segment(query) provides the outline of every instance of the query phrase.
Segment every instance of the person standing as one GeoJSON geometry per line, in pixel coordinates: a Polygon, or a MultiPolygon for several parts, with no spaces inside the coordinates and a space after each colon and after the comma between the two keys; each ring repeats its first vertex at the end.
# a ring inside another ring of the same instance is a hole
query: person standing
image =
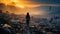
{"type": "Polygon", "coordinates": [[[27,12],[26,18],[26,22],[27,26],[29,26],[30,18],[29,12],[27,12]]]}

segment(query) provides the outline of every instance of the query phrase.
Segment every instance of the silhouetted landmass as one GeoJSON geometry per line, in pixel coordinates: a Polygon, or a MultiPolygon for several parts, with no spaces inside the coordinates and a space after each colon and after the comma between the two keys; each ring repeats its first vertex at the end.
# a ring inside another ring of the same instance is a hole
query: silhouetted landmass
{"type": "MultiPolygon", "coordinates": [[[[28,33],[29,34],[29,33],[32,34],[33,32],[34,34],[54,34],[55,33],[55,34],[58,34],[60,32],[60,21],[59,20],[60,20],[60,17],[59,16],[54,16],[49,18],[38,18],[33,16],[33,17],[29,15],[27,16],[27,15],[16,15],[17,14],[11,13],[10,15],[8,11],[4,12],[2,10],[0,10],[0,28],[4,28],[5,29],[5,28],[8,29],[11,32],[11,34],[17,34],[18,32],[19,34],[27,34],[28,33]],[[28,23],[29,27],[27,27],[27,23],[28,23]],[[26,22],[26,18],[28,22],[26,22]],[[30,28],[28,29],[28,28],[30,28]],[[30,21],[30,22],[29,21],[30,21]],[[29,22],[29,23],[28,22],[29,22]]],[[[2,29],[0,31],[2,30],[2,29]]],[[[2,32],[1,33],[2,33],[2,32]]]]}

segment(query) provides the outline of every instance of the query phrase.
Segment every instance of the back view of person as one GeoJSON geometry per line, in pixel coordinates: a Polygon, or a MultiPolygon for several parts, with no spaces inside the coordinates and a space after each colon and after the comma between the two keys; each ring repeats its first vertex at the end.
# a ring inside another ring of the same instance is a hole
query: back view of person
{"type": "Polygon", "coordinates": [[[29,13],[27,13],[26,17],[26,21],[28,27],[29,25],[30,17],[29,13]]]}

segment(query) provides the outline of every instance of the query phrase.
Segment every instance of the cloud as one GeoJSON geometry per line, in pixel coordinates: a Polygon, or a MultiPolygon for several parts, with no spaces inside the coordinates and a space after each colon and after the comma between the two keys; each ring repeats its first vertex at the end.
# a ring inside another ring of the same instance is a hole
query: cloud
{"type": "Polygon", "coordinates": [[[6,5],[4,3],[0,3],[0,10],[5,10],[6,9],[6,5]]]}
{"type": "MultiPolygon", "coordinates": [[[[39,15],[42,14],[40,15],[45,14],[51,11],[47,11],[45,10],[50,8],[42,8],[40,7],[43,6],[41,7],[46,6],[44,7],[49,6],[47,7],[52,6],[60,6],[60,1],[58,0],[1,0],[0,3],[3,3],[4,9],[2,6],[2,10],[3,8],[6,12],[6,10],[12,13],[20,14],[24,14],[28,11],[33,14],[37,14],[39,15]]],[[[0,7],[0,9],[1,9],[1,8],[0,7]]]]}
{"type": "Polygon", "coordinates": [[[60,4],[60,1],[58,0],[1,0],[0,3],[4,3],[6,5],[11,5],[22,8],[24,7],[27,8],[25,7],[29,8],[32,8],[42,6],[60,6],[59,2],[60,4]]]}
{"type": "Polygon", "coordinates": [[[60,0],[29,0],[32,1],[33,3],[44,4],[60,4],[60,0]]]}
{"type": "Polygon", "coordinates": [[[0,10],[3,10],[4,12],[9,11],[11,13],[19,13],[17,14],[22,13],[24,12],[21,8],[9,5],[5,5],[4,3],[0,3],[0,10]],[[22,11],[22,12],[21,13],[21,11],[22,11]]]}

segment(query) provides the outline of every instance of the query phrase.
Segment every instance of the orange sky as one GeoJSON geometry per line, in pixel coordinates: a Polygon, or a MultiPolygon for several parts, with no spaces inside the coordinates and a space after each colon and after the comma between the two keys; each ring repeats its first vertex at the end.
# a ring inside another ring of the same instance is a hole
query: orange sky
{"type": "Polygon", "coordinates": [[[44,12],[44,10],[31,9],[31,8],[39,7],[39,6],[60,6],[60,5],[55,5],[55,4],[34,4],[34,3],[32,3],[32,1],[29,0],[0,0],[0,3],[4,3],[5,5],[10,5],[11,6],[17,7],[17,8],[14,8],[12,9],[12,8],[7,9],[8,11],[15,13],[15,14],[26,14],[28,11],[31,15],[37,15],[40,14],[40,15],[47,14],[44,12]],[[14,9],[16,12],[14,12],[14,9]],[[12,11],[10,11],[11,9],[12,11]],[[18,8],[18,9],[17,8],[18,8]]]}
{"type": "Polygon", "coordinates": [[[6,4],[7,5],[11,5],[22,8],[30,8],[39,6],[39,4],[33,4],[29,1],[25,0],[1,0],[0,2],[1,4],[1,2],[6,4]]]}
{"type": "MultiPolygon", "coordinates": [[[[30,8],[34,8],[39,6],[39,4],[33,4],[29,1],[25,0],[1,0],[0,3],[4,3],[6,5],[11,5],[22,9],[23,11],[20,12],[20,14],[24,14],[22,13],[26,14],[26,12],[29,12],[32,14],[38,14],[38,12],[34,12],[32,11],[30,12],[29,10],[30,8]]],[[[18,10],[15,14],[19,14],[18,10]]]]}

